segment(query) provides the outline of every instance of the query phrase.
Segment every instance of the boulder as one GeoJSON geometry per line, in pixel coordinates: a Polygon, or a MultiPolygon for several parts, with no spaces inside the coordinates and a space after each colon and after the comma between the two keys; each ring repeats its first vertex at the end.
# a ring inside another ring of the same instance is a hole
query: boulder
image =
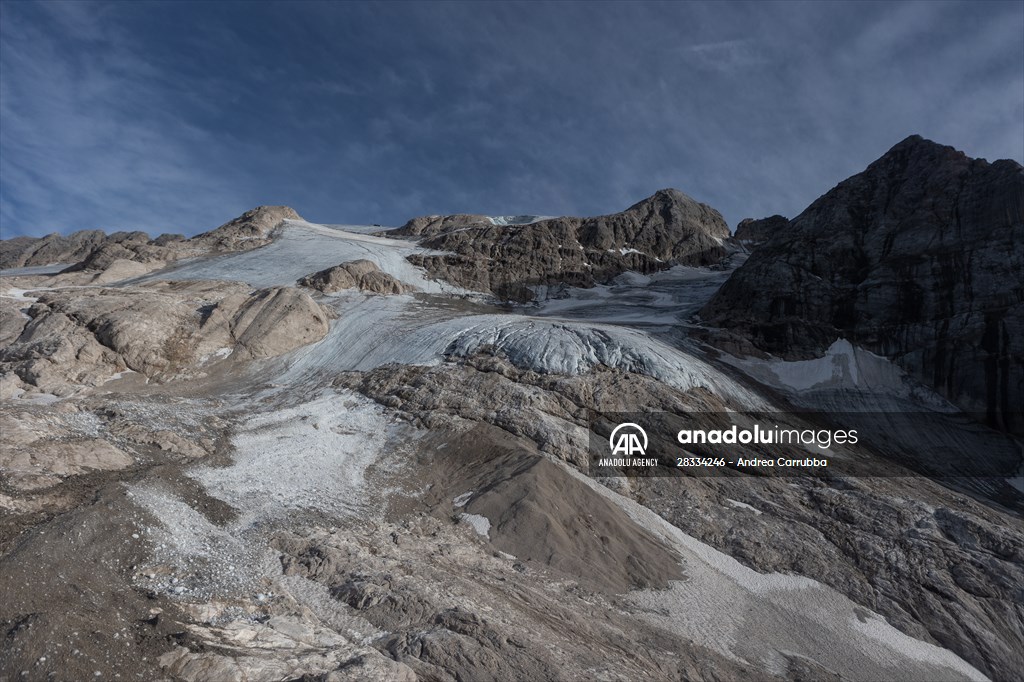
{"type": "Polygon", "coordinates": [[[414,290],[411,286],[403,283],[389,274],[382,272],[374,262],[362,259],[340,264],[312,274],[299,280],[297,284],[325,293],[332,293],[340,290],[357,288],[361,291],[382,294],[401,294],[414,290]]]}
{"type": "Polygon", "coordinates": [[[257,292],[246,301],[234,316],[231,323],[231,333],[240,349],[251,358],[262,358],[276,356],[299,347],[322,339],[328,332],[328,318],[324,310],[306,293],[291,287],[277,287],[257,292]]]}

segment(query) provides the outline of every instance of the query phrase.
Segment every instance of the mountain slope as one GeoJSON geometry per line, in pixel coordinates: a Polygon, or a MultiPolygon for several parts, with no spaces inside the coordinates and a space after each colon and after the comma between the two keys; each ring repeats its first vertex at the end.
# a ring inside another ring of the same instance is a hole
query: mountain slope
{"type": "MultiPolygon", "coordinates": [[[[687,255],[687,223],[715,244],[715,214],[661,192],[627,216],[547,221],[518,217],[488,226],[440,222],[423,230],[443,239],[478,229],[514,240],[562,225],[589,259],[612,248],[666,256],[651,276],[630,271],[586,289],[565,286],[557,261],[520,257],[566,295],[527,306],[493,305],[493,297],[432,280],[409,259],[443,255],[410,241],[288,219],[229,231],[255,248],[203,254],[100,286],[82,286],[79,271],[56,275],[4,274],[0,281],[0,435],[0,634],[0,677],[88,679],[261,680],[294,679],[785,680],[1011,680],[1024,665],[1018,585],[1024,584],[1024,523],[1016,512],[1024,498],[1003,473],[966,493],[901,468],[872,443],[833,445],[829,475],[783,475],[737,467],[681,474],[661,451],[666,476],[592,476],[593,455],[609,452],[606,427],[632,411],[642,422],[664,412],[716,428],[747,410],[770,412],[778,424],[823,425],[784,411],[803,407],[787,386],[829,408],[854,401],[914,408],[933,395],[883,358],[841,343],[823,364],[732,358],[691,338],[688,323],[745,254],[708,267],[668,264],[687,255]],[[388,275],[386,296],[362,280],[370,275],[388,275]],[[841,462],[870,466],[871,478],[848,475],[841,462]],[[41,368],[60,372],[60,384],[33,381],[41,368]]],[[[990,443],[939,411],[928,442],[990,443]]]]}

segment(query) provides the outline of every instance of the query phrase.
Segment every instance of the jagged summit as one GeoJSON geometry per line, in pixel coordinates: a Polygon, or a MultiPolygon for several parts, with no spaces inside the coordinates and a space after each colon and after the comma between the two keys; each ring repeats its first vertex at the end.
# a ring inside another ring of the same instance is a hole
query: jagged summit
{"type": "Polygon", "coordinates": [[[924,164],[935,163],[942,161],[951,162],[958,160],[964,163],[997,166],[1011,169],[1022,169],[1021,164],[1013,159],[1006,158],[994,160],[990,162],[985,158],[972,158],[964,152],[948,145],[944,145],[915,134],[908,137],[895,145],[868,168],[877,164],[883,166],[894,161],[909,160],[915,160],[924,164]]]}
{"type": "MultiPolygon", "coordinates": [[[[874,165],[893,159],[911,157],[939,158],[973,160],[966,153],[952,146],[933,141],[918,134],[911,134],[893,146],[877,160],[870,165],[874,165]]],[[[975,159],[980,162],[985,159],[975,159]]]]}

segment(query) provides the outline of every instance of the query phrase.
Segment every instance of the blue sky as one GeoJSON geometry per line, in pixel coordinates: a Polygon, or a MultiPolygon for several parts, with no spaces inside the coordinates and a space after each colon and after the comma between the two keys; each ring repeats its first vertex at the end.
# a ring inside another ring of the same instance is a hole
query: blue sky
{"type": "Polygon", "coordinates": [[[455,212],[595,215],[620,210],[662,187],[675,187],[721,210],[732,227],[745,216],[792,215],[912,132],[957,147],[976,157],[1024,159],[1024,3],[591,3],[279,3],[0,2],[0,227],[4,237],[91,228],[193,233],[212,228],[258,204],[289,204],[310,221],[397,224],[417,214],[455,212]]]}

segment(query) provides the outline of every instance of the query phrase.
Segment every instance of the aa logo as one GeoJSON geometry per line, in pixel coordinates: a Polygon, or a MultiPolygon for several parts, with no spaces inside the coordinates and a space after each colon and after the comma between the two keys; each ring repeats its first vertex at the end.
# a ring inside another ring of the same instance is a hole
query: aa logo
{"type": "Polygon", "coordinates": [[[624,423],[618,425],[612,432],[609,438],[609,443],[612,450],[612,455],[635,456],[643,456],[648,446],[648,438],[645,430],[635,423],[624,423]]]}

